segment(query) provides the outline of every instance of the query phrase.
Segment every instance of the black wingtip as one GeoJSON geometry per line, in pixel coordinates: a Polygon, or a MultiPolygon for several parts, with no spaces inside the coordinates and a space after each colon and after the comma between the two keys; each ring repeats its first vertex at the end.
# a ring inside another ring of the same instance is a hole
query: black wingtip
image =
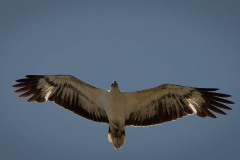
{"type": "Polygon", "coordinates": [[[210,92],[211,91],[216,91],[220,89],[218,88],[194,88],[200,91],[210,92]]]}
{"type": "Polygon", "coordinates": [[[11,86],[14,88],[18,87],[18,84],[16,84],[11,86]]]}
{"type": "Polygon", "coordinates": [[[40,78],[45,76],[42,75],[27,75],[24,77],[31,78],[40,78]]]}
{"type": "Polygon", "coordinates": [[[15,81],[17,82],[25,82],[26,80],[26,78],[22,79],[19,79],[15,81]]]}
{"type": "MultiPolygon", "coordinates": [[[[45,77],[42,75],[26,75],[25,77],[27,78],[24,78],[16,80],[16,82],[21,83],[27,82],[37,79],[45,77]]],[[[16,85],[12,86],[15,87],[15,86],[16,85]]]]}

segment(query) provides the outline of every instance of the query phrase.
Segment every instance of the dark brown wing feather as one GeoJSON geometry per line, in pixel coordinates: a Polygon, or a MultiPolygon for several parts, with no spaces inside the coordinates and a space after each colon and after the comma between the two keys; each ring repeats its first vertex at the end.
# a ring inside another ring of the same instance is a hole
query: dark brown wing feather
{"type": "MultiPolygon", "coordinates": [[[[224,104],[234,104],[230,101],[223,98],[231,97],[230,95],[219,93],[215,93],[219,89],[213,88],[194,88],[188,87],[189,91],[184,94],[185,87],[181,86],[173,85],[163,85],[152,90],[158,90],[160,92],[164,92],[169,93],[161,95],[157,98],[153,99],[146,105],[137,110],[132,112],[129,116],[126,121],[126,125],[140,126],[144,126],[160,124],[164,122],[175,120],[183,117],[190,114],[194,114],[194,110],[198,116],[203,117],[207,117],[217,118],[212,112],[214,112],[225,115],[226,113],[221,110],[222,109],[230,110],[232,109],[224,104]],[[186,100],[193,99],[195,95],[200,97],[200,99],[196,100],[192,107],[188,104],[190,103],[186,100]],[[194,107],[194,109],[191,108],[194,107]]],[[[135,92],[135,95],[131,97],[136,97],[141,94],[145,92],[150,92],[151,90],[147,90],[142,92],[135,92]]],[[[149,97],[145,98],[151,99],[151,95],[153,98],[155,95],[149,93],[149,97]]],[[[138,99],[144,99],[143,96],[138,99]]],[[[157,91],[153,94],[158,94],[157,91]]]]}
{"type": "Polygon", "coordinates": [[[94,88],[99,95],[101,91],[96,88],[85,83],[79,80],[72,76],[62,75],[51,76],[37,75],[27,75],[26,78],[17,80],[15,81],[19,83],[12,86],[14,87],[21,88],[14,92],[19,93],[24,92],[18,97],[22,97],[20,98],[31,96],[27,101],[30,102],[35,101],[41,103],[47,100],[52,101],[66,109],[70,110],[79,115],[90,120],[98,122],[103,122],[108,123],[108,119],[106,114],[103,108],[96,103],[93,98],[90,97],[84,89],[79,89],[78,85],[83,88],[86,88],[93,92],[94,88]]]}

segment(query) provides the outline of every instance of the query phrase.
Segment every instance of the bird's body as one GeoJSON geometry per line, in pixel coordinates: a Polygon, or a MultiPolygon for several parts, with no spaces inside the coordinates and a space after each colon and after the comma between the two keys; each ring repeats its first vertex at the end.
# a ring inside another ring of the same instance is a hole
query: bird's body
{"type": "MultiPolygon", "coordinates": [[[[117,148],[121,147],[124,144],[125,140],[125,122],[127,115],[127,108],[126,100],[123,93],[119,90],[118,85],[111,85],[111,89],[107,95],[106,100],[105,98],[106,104],[105,110],[109,120],[109,131],[108,138],[110,142],[114,143],[114,146],[117,148]]],[[[113,82],[116,83],[116,82],[117,81],[113,82]]]]}
{"type": "Polygon", "coordinates": [[[226,114],[220,109],[225,109],[230,110],[230,108],[223,103],[230,104],[234,103],[223,98],[230,97],[230,96],[226,94],[216,93],[216,88],[197,88],[168,84],[161,85],[157,87],[145,90],[133,92],[121,92],[116,81],[111,84],[111,89],[108,91],[103,90],[90,85],[72,76],[64,75],[28,75],[27,78],[17,80],[18,83],[12,87],[21,87],[15,92],[25,92],[18,97],[23,97],[32,96],[28,100],[29,102],[34,101],[41,103],[47,100],[52,101],[65,108],[85,118],[98,122],[109,123],[108,140],[114,144],[115,148],[119,148],[125,143],[125,126],[146,126],[160,124],[169,121],[178,119],[190,114],[195,114],[201,117],[208,117],[217,118],[210,110],[221,114],[226,114]]]}

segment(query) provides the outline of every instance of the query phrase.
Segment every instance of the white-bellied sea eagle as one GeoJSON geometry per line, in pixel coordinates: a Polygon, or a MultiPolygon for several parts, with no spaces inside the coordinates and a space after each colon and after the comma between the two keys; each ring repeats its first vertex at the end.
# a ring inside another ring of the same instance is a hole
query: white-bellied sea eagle
{"type": "Polygon", "coordinates": [[[161,123],[178,119],[190,114],[195,114],[201,117],[208,117],[217,118],[212,112],[216,112],[220,114],[226,114],[221,109],[231,110],[232,109],[224,104],[232,104],[234,103],[224,98],[230,97],[230,95],[219,93],[215,93],[219,89],[213,88],[196,88],[170,84],[166,84],[153,88],[145,90],[133,92],[121,92],[116,81],[113,82],[109,91],[103,90],[90,85],[70,75],[27,75],[26,78],[17,80],[15,81],[19,83],[12,87],[21,87],[14,92],[25,92],[18,97],[25,97],[32,96],[26,101],[30,102],[35,101],[41,103],[47,101],[52,101],[61,106],[81,116],[90,120],[109,124],[108,138],[110,142],[112,142],[115,148],[119,148],[125,143],[125,126],[145,126],[161,124],[161,123]]]}

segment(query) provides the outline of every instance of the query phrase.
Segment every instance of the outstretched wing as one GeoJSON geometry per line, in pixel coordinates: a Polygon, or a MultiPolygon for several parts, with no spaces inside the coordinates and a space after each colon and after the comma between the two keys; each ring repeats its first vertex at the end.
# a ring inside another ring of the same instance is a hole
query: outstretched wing
{"type": "Polygon", "coordinates": [[[128,100],[128,113],[126,121],[126,125],[141,126],[146,126],[151,125],[160,124],[164,122],[178,119],[190,114],[196,114],[201,117],[210,116],[208,117],[217,118],[211,111],[213,111],[222,114],[226,114],[219,108],[223,109],[232,110],[227,106],[223,104],[234,104],[230,101],[223,98],[230,97],[230,95],[213,92],[219,90],[214,88],[197,88],[187,87],[175,85],[166,84],[151,89],[135,92],[126,92],[124,93],[128,100]]]}
{"type": "Polygon", "coordinates": [[[25,97],[32,96],[28,99],[28,103],[34,101],[41,103],[47,100],[52,101],[65,108],[72,111],[77,114],[90,120],[108,123],[108,119],[103,106],[104,100],[104,96],[106,93],[106,91],[99,89],[87,84],[72,76],[68,75],[27,75],[26,78],[17,80],[18,84],[17,84],[12,87],[22,87],[14,92],[25,92],[18,97],[25,97]]]}

